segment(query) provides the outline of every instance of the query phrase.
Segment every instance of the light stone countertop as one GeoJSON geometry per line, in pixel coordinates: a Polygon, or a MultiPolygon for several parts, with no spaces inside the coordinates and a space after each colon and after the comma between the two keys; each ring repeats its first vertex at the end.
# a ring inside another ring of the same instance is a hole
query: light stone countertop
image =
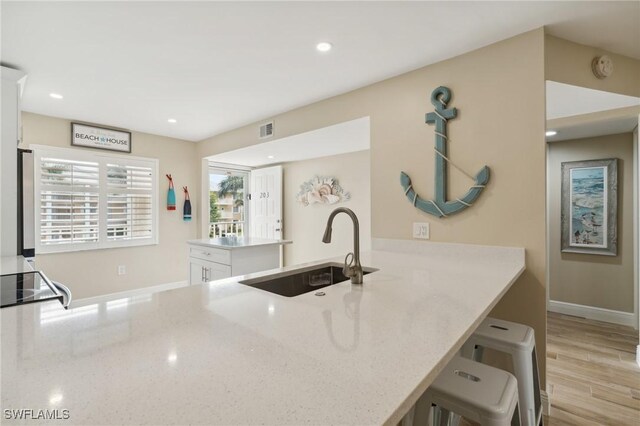
{"type": "MultiPolygon", "coordinates": [[[[346,282],[323,288],[325,297],[315,296],[313,291],[290,299],[237,283],[239,277],[152,294],[144,294],[63,311],[58,301],[1,309],[0,314],[2,333],[2,409],[69,409],[70,419],[60,424],[349,424],[353,425],[396,424],[525,268],[523,249],[377,240],[373,250],[362,254],[362,265],[380,269],[366,276],[361,286],[346,282]]],[[[265,275],[257,272],[242,279],[265,275]]],[[[3,418],[3,425],[14,422],[3,418]]]]}
{"type": "Polygon", "coordinates": [[[35,269],[33,263],[27,261],[27,259],[22,256],[4,256],[0,258],[0,275],[15,274],[15,273],[30,272],[35,269]]]}
{"type": "Polygon", "coordinates": [[[187,244],[192,244],[210,247],[230,250],[235,249],[262,246],[291,244],[293,242],[289,240],[269,239],[242,237],[221,237],[219,238],[208,238],[189,240],[187,244]]]}

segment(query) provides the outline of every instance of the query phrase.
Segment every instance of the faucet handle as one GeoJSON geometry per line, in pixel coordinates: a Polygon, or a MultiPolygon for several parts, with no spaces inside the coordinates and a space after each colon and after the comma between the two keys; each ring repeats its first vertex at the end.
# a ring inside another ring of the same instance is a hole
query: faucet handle
{"type": "Polygon", "coordinates": [[[354,269],[352,265],[353,265],[354,261],[354,254],[350,251],[345,257],[343,271],[343,275],[350,278],[354,275],[354,269]]]}

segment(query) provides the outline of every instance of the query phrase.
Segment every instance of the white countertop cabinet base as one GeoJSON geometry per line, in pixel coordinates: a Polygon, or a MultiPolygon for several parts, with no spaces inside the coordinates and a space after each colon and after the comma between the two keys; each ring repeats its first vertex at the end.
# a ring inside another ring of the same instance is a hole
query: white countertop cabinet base
{"type": "Polygon", "coordinates": [[[199,244],[189,244],[189,283],[193,285],[204,283],[215,280],[253,273],[280,267],[280,245],[263,245],[251,247],[234,247],[226,249],[214,247],[209,247],[199,244]]]}

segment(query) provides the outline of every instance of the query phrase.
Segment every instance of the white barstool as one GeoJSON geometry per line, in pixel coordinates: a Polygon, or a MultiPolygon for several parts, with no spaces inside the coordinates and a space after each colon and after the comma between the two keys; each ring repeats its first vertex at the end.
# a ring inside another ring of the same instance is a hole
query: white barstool
{"type": "Polygon", "coordinates": [[[450,412],[460,415],[483,426],[520,426],[520,416],[518,406],[518,399],[517,382],[514,376],[505,371],[457,356],[455,356],[426,391],[402,421],[402,426],[413,425],[425,426],[429,424],[446,426],[450,412]],[[433,423],[428,421],[433,414],[433,423]]]}
{"type": "Polygon", "coordinates": [[[511,355],[515,376],[518,382],[519,402],[521,414],[521,422],[523,426],[537,426],[542,424],[542,410],[534,330],[526,325],[490,318],[486,318],[462,347],[462,355],[467,358],[482,362],[484,348],[489,348],[511,355]]]}

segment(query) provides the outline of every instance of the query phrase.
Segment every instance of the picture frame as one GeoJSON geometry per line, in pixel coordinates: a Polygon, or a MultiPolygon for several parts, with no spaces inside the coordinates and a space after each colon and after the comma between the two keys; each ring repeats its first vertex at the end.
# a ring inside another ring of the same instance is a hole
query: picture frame
{"type": "Polygon", "coordinates": [[[613,256],[617,255],[618,160],[613,158],[596,160],[565,162],[561,164],[562,179],[561,188],[561,251],[565,253],[575,253],[613,256]]]}
{"type": "Polygon", "coordinates": [[[92,125],[72,122],[71,125],[71,145],[75,146],[114,151],[124,153],[131,153],[132,143],[131,132],[92,125]]]}

